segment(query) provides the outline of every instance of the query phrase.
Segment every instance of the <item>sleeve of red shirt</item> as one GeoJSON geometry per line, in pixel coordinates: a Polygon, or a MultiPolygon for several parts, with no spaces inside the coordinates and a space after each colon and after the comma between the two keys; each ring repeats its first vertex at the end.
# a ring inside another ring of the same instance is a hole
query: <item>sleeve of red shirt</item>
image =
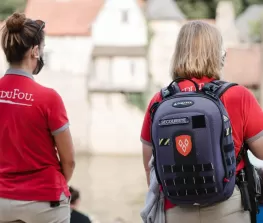
{"type": "Polygon", "coordinates": [[[243,99],[242,104],[243,102],[244,122],[244,139],[248,142],[252,142],[263,136],[263,111],[255,97],[248,89],[244,88],[243,99]]]}
{"type": "Polygon", "coordinates": [[[151,100],[147,108],[144,119],[141,132],[141,142],[143,143],[151,146],[152,145],[151,140],[150,130],[151,124],[150,109],[152,105],[156,102],[160,102],[161,101],[161,97],[160,92],[159,92],[154,95],[154,96],[151,100]]]}
{"type": "Polygon", "coordinates": [[[52,89],[51,94],[47,113],[48,123],[49,128],[53,136],[63,131],[69,127],[69,122],[66,111],[63,101],[61,97],[56,91],[52,89]]]}

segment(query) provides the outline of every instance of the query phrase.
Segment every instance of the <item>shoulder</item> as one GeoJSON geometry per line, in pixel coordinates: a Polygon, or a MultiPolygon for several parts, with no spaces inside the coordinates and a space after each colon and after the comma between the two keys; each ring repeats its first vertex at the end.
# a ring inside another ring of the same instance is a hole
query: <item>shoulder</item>
{"type": "Polygon", "coordinates": [[[42,94],[43,96],[47,98],[47,96],[49,100],[52,99],[60,98],[61,97],[58,92],[54,89],[49,87],[44,86],[38,83],[36,83],[36,86],[35,86],[38,91],[38,93],[42,94]]]}
{"type": "Polygon", "coordinates": [[[34,91],[37,98],[40,103],[45,105],[45,107],[49,107],[54,105],[55,104],[61,104],[62,100],[63,101],[61,96],[60,95],[55,89],[44,86],[40,84],[36,83],[34,91]]]}
{"type": "Polygon", "coordinates": [[[61,99],[61,97],[59,93],[54,89],[50,88],[46,88],[45,90],[50,97],[53,97],[49,99],[61,99]]]}
{"type": "Polygon", "coordinates": [[[162,101],[162,98],[160,90],[159,92],[155,93],[155,94],[151,99],[150,103],[153,104],[153,103],[162,101]]]}
{"type": "Polygon", "coordinates": [[[36,82],[35,83],[35,87],[39,92],[40,93],[44,93],[49,95],[50,96],[55,96],[59,94],[52,88],[48,87],[47,87],[36,82]]]}
{"type": "Polygon", "coordinates": [[[249,100],[254,97],[253,93],[248,89],[246,87],[239,85],[237,85],[230,88],[226,91],[222,97],[227,100],[232,100],[236,102],[238,101],[243,102],[249,100]]]}
{"type": "Polygon", "coordinates": [[[244,115],[244,112],[250,112],[255,110],[256,111],[260,107],[258,102],[252,91],[247,88],[243,86],[238,85],[232,87],[225,92],[221,98],[222,101],[228,110],[228,111],[237,112],[242,116],[244,115]]]}

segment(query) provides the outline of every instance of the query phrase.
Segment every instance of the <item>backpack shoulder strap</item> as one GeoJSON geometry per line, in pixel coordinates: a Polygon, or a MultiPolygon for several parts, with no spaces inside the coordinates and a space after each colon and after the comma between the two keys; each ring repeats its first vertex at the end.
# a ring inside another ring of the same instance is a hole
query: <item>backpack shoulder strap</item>
{"type": "MultiPolygon", "coordinates": [[[[169,86],[162,88],[160,92],[162,100],[163,100],[179,92],[181,92],[181,91],[177,83],[175,82],[171,82],[171,84],[169,86]]],[[[150,111],[151,120],[153,120],[153,117],[155,113],[157,106],[158,108],[159,102],[156,102],[151,106],[150,111]]]]}
{"type": "Polygon", "coordinates": [[[228,82],[217,80],[213,81],[212,82],[218,85],[219,87],[219,88],[216,92],[216,94],[219,98],[230,88],[234,86],[236,86],[239,84],[228,82]]]}
{"type": "Polygon", "coordinates": [[[230,88],[237,85],[236,83],[227,82],[219,80],[215,80],[213,81],[208,83],[204,85],[203,90],[206,91],[212,92],[213,94],[219,98],[230,88]]]}
{"type": "Polygon", "coordinates": [[[181,92],[181,91],[177,83],[175,81],[171,86],[171,83],[168,87],[162,88],[160,93],[161,93],[162,100],[163,99],[167,98],[179,92],[181,92]]]}
{"type": "Polygon", "coordinates": [[[240,165],[239,164],[246,154],[248,149],[247,150],[246,144],[242,143],[244,144],[242,145],[240,150],[238,154],[237,153],[236,162],[236,166],[240,165]]]}

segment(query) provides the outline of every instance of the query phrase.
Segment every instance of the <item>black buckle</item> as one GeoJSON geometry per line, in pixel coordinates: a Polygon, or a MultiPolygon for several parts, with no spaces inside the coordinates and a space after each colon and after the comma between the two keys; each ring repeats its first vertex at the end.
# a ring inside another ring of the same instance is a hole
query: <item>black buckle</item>
{"type": "Polygon", "coordinates": [[[205,91],[209,91],[214,93],[221,87],[216,85],[217,84],[212,83],[208,83],[204,85],[203,90],[203,91],[207,92],[205,91]]]}
{"type": "Polygon", "coordinates": [[[216,91],[221,87],[213,83],[207,83],[207,85],[206,83],[202,89],[203,92],[207,95],[211,97],[216,100],[218,99],[217,95],[216,94],[215,95],[216,91]]]}
{"type": "Polygon", "coordinates": [[[60,205],[60,201],[50,201],[50,207],[53,208],[61,206],[60,205]]]}
{"type": "Polygon", "coordinates": [[[209,96],[216,100],[218,100],[218,97],[216,96],[217,95],[210,91],[205,91],[204,93],[209,96]]]}

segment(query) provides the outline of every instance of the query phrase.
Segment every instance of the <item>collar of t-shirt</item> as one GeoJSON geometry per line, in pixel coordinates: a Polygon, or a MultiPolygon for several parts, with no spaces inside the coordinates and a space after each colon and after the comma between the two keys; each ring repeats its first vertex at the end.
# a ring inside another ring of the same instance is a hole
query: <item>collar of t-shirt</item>
{"type": "MultiPolygon", "coordinates": [[[[187,80],[183,81],[178,84],[182,92],[183,91],[195,91],[196,89],[194,85],[191,81],[187,80]]],[[[192,78],[192,81],[196,82],[198,84],[199,88],[200,91],[205,84],[214,80],[213,78],[204,77],[200,79],[194,78],[192,78]]]]}

